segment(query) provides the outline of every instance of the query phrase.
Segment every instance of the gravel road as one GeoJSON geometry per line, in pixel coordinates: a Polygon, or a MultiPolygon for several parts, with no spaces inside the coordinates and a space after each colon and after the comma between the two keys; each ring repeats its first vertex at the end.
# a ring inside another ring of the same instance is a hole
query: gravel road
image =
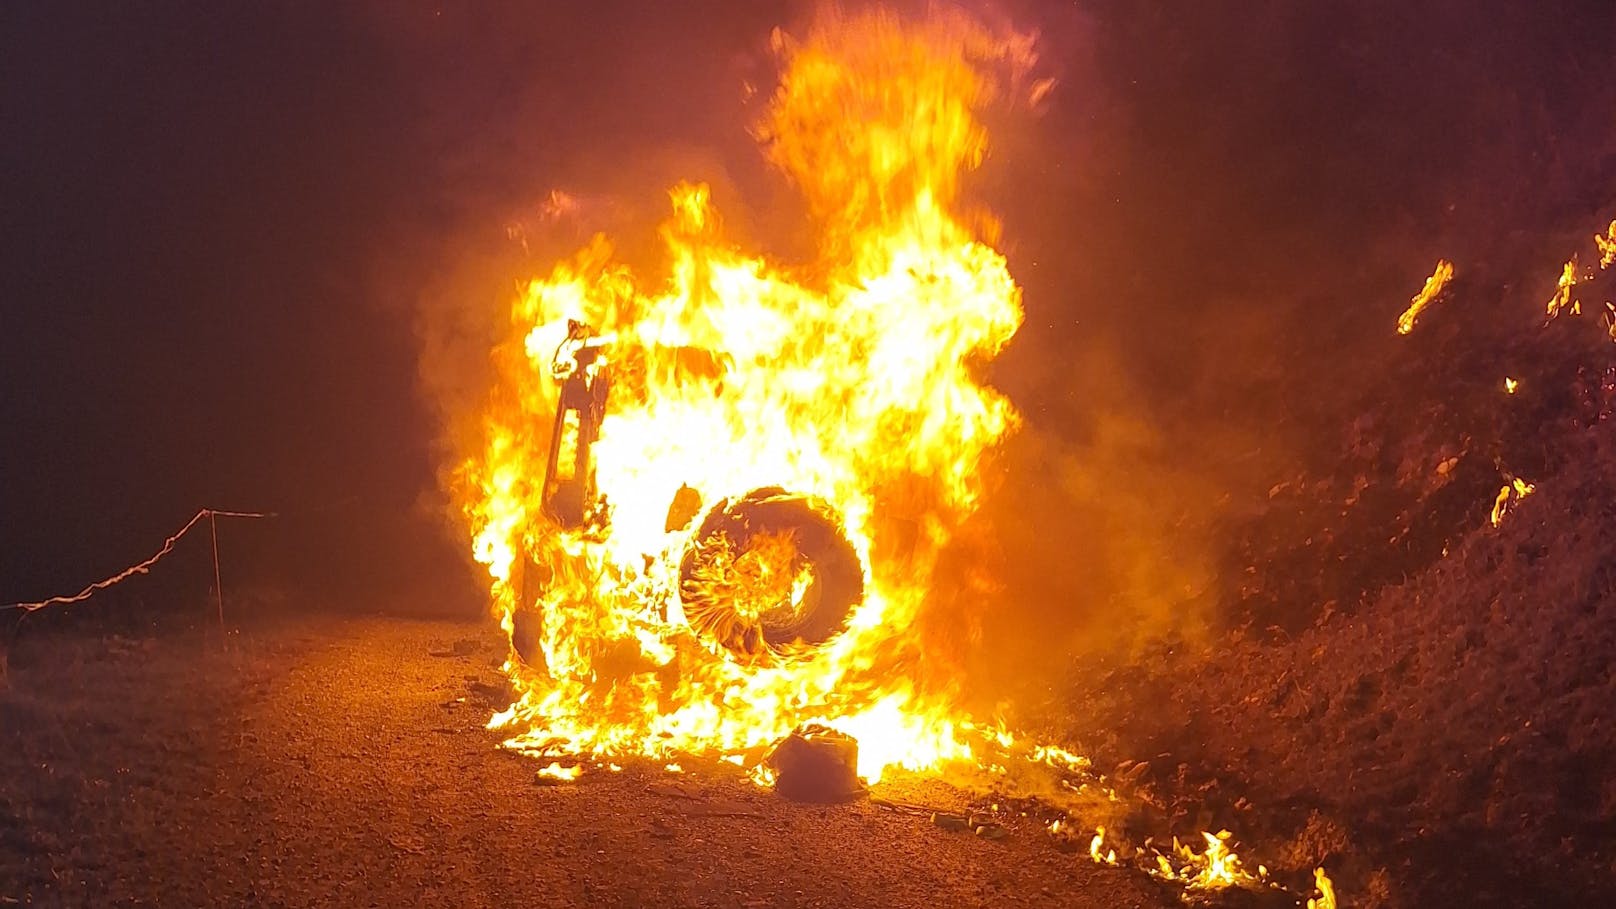
{"type": "MultiPolygon", "coordinates": [[[[650,765],[596,774],[569,785],[539,785],[536,762],[500,750],[483,724],[504,692],[498,639],[480,626],[386,618],[295,616],[271,620],[231,638],[228,650],[192,634],[134,638],[50,632],[20,638],[0,705],[0,903],[39,905],[281,906],[830,907],[1035,906],[1122,909],[1179,905],[1173,893],[1133,873],[1096,867],[1082,856],[1057,851],[1033,824],[1012,824],[1009,838],[989,842],[864,802],[838,806],[799,806],[719,771],[671,774],[650,765]]],[[[941,804],[959,796],[935,788],[926,794],[941,804]]]]}

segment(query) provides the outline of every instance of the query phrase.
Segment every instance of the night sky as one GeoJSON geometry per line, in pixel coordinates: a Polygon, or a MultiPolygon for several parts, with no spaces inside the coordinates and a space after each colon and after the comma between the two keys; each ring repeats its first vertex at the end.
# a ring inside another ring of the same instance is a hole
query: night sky
{"type": "MultiPolygon", "coordinates": [[[[357,607],[472,613],[481,607],[436,495],[439,374],[422,381],[417,332],[449,311],[471,313],[449,359],[468,356],[518,280],[543,266],[543,241],[522,250],[510,237],[553,186],[599,201],[622,226],[646,233],[672,178],[708,179],[740,234],[789,256],[795,238],[789,190],[765,168],[745,128],[758,109],[740,85],[770,86],[769,29],[803,21],[803,4],[589,4],[562,11],[539,5],[12,3],[0,7],[0,543],[0,603],[64,592],[142,558],[201,505],[281,512],[272,526],[229,525],[221,540],[238,583],[270,582],[357,607]]],[[[1440,255],[1501,286],[1538,271],[1552,279],[1556,244],[1594,226],[1616,196],[1616,7],[1608,3],[1102,3],[1006,5],[1004,15],[1045,34],[1044,60],[1062,84],[1043,117],[1005,122],[976,184],[977,196],[1002,215],[1012,270],[1026,287],[1027,328],[993,373],[1054,448],[1100,458],[1096,412],[1148,414],[1149,449],[1165,465],[1193,439],[1210,461],[1194,477],[1257,486],[1347,384],[1391,351],[1394,318],[1440,255]]]]}

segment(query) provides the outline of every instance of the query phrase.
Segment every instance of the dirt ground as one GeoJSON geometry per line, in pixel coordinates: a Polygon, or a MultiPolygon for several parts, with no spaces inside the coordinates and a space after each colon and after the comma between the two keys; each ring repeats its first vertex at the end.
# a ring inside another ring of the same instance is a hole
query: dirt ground
{"type": "Polygon", "coordinates": [[[1033,822],[1011,823],[1008,839],[990,841],[933,827],[926,818],[890,812],[867,801],[837,806],[796,805],[722,773],[669,774],[656,767],[631,767],[555,787],[536,783],[537,762],[499,750],[483,723],[506,693],[497,667],[503,651],[491,631],[474,625],[379,618],[301,616],[270,620],[231,637],[228,650],[194,632],[129,637],[70,630],[23,634],[14,646],[0,714],[0,904],[215,906],[958,906],[1163,907],[1179,904],[1175,893],[1135,873],[1096,867],[1085,856],[1057,851],[1033,822]]]}

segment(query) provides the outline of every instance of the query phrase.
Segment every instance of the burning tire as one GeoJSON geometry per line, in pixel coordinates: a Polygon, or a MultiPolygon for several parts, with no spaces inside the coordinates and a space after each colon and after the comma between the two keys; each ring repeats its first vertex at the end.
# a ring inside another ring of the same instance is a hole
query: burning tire
{"type": "Polygon", "coordinates": [[[826,642],[843,631],[852,612],[863,597],[863,566],[835,511],[823,501],[766,486],[737,499],[720,501],[706,516],[681,557],[680,597],[688,624],[737,655],[748,658],[791,655],[826,642]]]}

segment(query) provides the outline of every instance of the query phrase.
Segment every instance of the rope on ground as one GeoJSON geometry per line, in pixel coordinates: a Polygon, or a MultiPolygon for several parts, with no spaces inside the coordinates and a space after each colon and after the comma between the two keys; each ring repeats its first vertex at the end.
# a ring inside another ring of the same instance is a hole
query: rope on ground
{"type": "Polygon", "coordinates": [[[52,597],[41,601],[6,604],[1,609],[19,609],[25,612],[31,612],[48,606],[70,604],[85,600],[97,592],[112,586],[132,576],[145,573],[162,558],[171,552],[177,541],[204,518],[228,517],[253,519],[274,517],[274,513],[232,511],[204,508],[196,513],[183,527],[167,538],[160,549],[153,556],[110,577],[87,586],[77,594],[52,597]]]}

